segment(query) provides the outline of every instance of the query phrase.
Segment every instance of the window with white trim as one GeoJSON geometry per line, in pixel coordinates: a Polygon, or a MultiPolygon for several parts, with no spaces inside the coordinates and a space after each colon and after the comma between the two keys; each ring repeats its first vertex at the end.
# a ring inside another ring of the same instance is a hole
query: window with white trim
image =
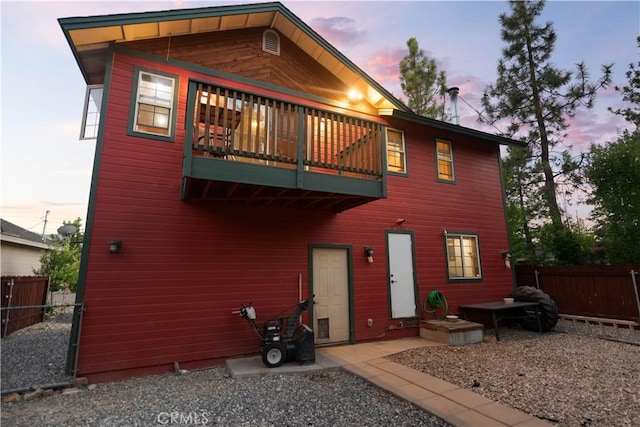
{"type": "Polygon", "coordinates": [[[406,161],[404,135],[403,132],[395,129],[386,129],[387,166],[387,170],[391,172],[402,173],[406,173],[406,161]]]}
{"type": "Polygon", "coordinates": [[[477,235],[467,234],[445,233],[448,277],[452,280],[465,279],[482,279],[478,241],[477,235]]]}
{"type": "Polygon", "coordinates": [[[133,131],[168,137],[172,137],[172,131],[173,115],[176,79],[162,75],[154,74],[144,71],[139,71],[135,97],[136,97],[133,127],[133,131]]]}
{"type": "Polygon", "coordinates": [[[455,182],[455,180],[452,147],[451,142],[443,140],[437,139],[436,142],[437,174],[438,180],[455,182]]]}
{"type": "Polygon", "coordinates": [[[84,104],[80,138],[81,140],[92,139],[96,139],[99,127],[101,107],[104,88],[104,85],[89,85],[87,87],[84,104]]]}

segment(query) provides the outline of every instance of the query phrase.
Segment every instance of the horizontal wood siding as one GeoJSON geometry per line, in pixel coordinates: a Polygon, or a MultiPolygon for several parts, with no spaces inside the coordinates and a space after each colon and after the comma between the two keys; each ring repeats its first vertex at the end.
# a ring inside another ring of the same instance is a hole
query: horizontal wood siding
{"type": "Polygon", "coordinates": [[[292,42],[284,36],[280,34],[280,56],[262,51],[262,35],[265,28],[251,28],[247,29],[227,31],[130,42],[123,44],[128,47],[167,58],[201,66],[214,70],[244,77],[286,88],[296,90],[330,99],[344,100],[348,88],[338,79],[292,42]]]}
{"type": "Polygon", "coordinates": [[[171,66],[117,54],[114,66],[96,191],[84,300],[86,309],[81,335],[79,359],[79,375],[105,379],[117,372],[149,372],[172,368],[174,363],[201,365],[258,351],[258,340],[247,322],[231,311],[238,309],[241,301],[254,303],[260,321],[292,311],[298,299],[298,275],[302,275],[303,297],[308,295],[309,277],[308,250],[310,244],[350,245],[353,249],[355,337],[358,341],[418,334],[417,328],[397,331],[389,317],[385,231],[395,228],[414,231],[420,302],[432,288],[442,291],[454,312],[460,304],[495,300],[508,294],[512,288],[511,271],[504,266],[500,252],[508,248],[501,193],[497,147],[467,138],[400,123],[389,123],[395,128],[404,128],[407,146],[408,176],[388,176],[388,197],[336,215],[308,210],[204,204],[179,201],[183,152],[187,74],[171,66]],[[126,134],[134,65],[180,75],[176,138],[173,144],[126,134]],[[443,237],[443,229],[479,234],[483,281],[470,283],[447,282],[443,237]],[[452,141],[457,182],[453,185],[436,182],[434,147],[436,137],[452,141]],[[114,238],[122,241],[121,254],[109,254],[108,242],[114,238]],[[367,263],[362,247],[375,246],[374,264],[367,263]],[[407,219],[401,227],[396,224],[398,217],[407,219]],[[366,326],[369,318],[373,319],[373,327],[366,326]]]}

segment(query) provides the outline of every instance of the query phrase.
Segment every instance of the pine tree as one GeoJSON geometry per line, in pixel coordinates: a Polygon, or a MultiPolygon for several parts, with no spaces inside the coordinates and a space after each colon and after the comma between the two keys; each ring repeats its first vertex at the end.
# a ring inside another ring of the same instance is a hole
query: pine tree
{"type": "Polygon", "coordinates": [[[557,191],[560,183],[569,196],[574,188],[582,184],[582,174],[578,173],[582,156],[577,160],[572,158],[567,138],[568,119],[574,116],[580,107],[592,108],[598,90],[609,85],[611,80],[611,65],[603,65],[602,70],[603,76],[591,83],[589,73],[584,63],[578,63],[575,72],[563,70],[553,64],[552,59],[556,36],[552,23],[548,22],[542,27],[536,21],[545,6],[545,1],[510,1],[511,14],[500,14],[499,21],[502,27],[501,38],[506,43],[497,67],[498,77],[495,83],[489,85],[483,95],[482,102],[487,118],[483,120],[491,124],[503,121],[508,121],[506,136],[526,141],[532,156],[532,163],[529,170],[538,177],[530,181],[539,183],[530,197],[539,196],[544,203],[545,219],[551,222],[558,237],[557,246],[569,244],[557,198],[557,191]],[[568,147],[563,150],[558,150],[561,146],[568,147]]]}
{"type": "MultiPolygon", "coordinates": [[[[609,110],[615,114],[624,117],[627,122],[635,125],[637,129],[640,129],[640,59],[635,66],[634,63],[630,63],[626,75],[628,83],[624,87],[615,86],[615,91],[621,94],[623,98],[623,101],[631,104],[631,106],[624,108],[613,109],[609,106],[609,110]]],[[[640,48],[640,36],[636,39],[639,50],[640,48]]]]}
{"type": "Polygon", "coordinates": [[[408,106],[415,113],[422,116],[439,119],[444,119],[444,102],[440,102],[439,98],[443,97],[446,92],[446,75],[444,71],[438,71],[437,66],[434,59],[427,57],[423,50],[419,48],[418,42],[415,38],[411,38],[406,42],[410,53],[401,60],[399,65],[400,73],[400,81],[403,92],[408,98],[408,106]]]}

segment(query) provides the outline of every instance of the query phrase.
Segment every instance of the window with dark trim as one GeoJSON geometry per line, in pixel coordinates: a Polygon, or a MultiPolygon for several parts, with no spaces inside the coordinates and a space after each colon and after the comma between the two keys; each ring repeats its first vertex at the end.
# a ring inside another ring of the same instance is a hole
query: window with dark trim
{"type": "Polygon", "coordinates": [[[437,175],[438,180],[453,182],[455,179],[452,148],[451,142],[439,139],[437,139],[436,142],[437,175]]]}
{"type": "Polygon", "coordinates": [[[90,139],[96,139],[97,137],[100,121],[100,116],[104,85],[89,85],[87,87],[84,104],[80,138],[81,140],[90,139]]]}
{"type": "Polygon", "coordinates": [[[404,135],[403,132],[395,129],[386,129],[387,166],[388,171],[402,174],[406,173],[406,161],[404,135]]]}
{"type": "Polygon", "coordinates": [[[134,96],[135,102],[132,129],[133,132],[155,135],[169,138],[173,136],[173,128],[175,109],[175,92],[177,79],[174,77],[138,70],[134,96]]]}
{"type": "Polygon", "coordinates": [[[481,270],[479,248],[477,235],[471,234],[445,233],[446,245],[446,253],[448,278],[452,280],[467,279],[482,279],[481,270]]]}

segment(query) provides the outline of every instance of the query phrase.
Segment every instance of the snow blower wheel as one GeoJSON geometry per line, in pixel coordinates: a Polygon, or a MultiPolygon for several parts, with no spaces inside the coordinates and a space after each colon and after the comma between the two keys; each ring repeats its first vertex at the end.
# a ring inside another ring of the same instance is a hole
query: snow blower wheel
{"type": "Polygon", "coordinates": [[[280,345],[274,344],[266,344],[261,351],[262,356],[262,360],[265,365],[270,368],[279,367],[283,362],[285,358],[284,353],[280,345]]]}
{"type": "MultiPolygon", "coordinates": [[[[540,325],[543,332],[548,332],[552,330],[558,322],[559,314],[557,306],[550,296],[539,289],[529,286],[522,286],[514,289],[510,296],[517,302],[535,302],[539,303],[540,317],[540,325]]],[[[538,325],[535,316],[535,312],[527,312],[531,315],[519,321],[523,328],[530,331],[538,331],[538,325]]]]}

